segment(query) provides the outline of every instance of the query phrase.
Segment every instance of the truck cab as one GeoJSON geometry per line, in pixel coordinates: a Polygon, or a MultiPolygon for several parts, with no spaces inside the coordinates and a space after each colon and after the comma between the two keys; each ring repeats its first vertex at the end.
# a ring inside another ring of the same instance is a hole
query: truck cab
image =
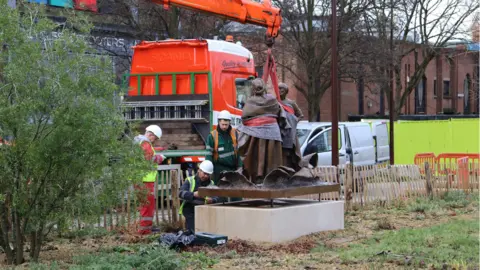
{"type": "Polygon", "coordinates": [[[255,67],[252,53],[242,45],[220,40],[210,40],[191,39],[187,40],[170,40],[151,42],[142,42],[135,46],[132,60],[131,73],[125,75],[125,81],[128,88],[127,94],[122,101],[126,121],[139,123],[139,131],[143,131],[146,126],[152,124],[158,124],[163,130],[163,136],[158,147],[167,148],[162,154],[171,159],[171,163],[198,162],[203,161],[206,154],[205,147],[205,142],[209,133],[217,124],[217,116],[220,111],[227,110],[232,114],[232,125],[237,126],[241,120],[242,108],[246,99],[250,94],[250,79],[256,76],[255,67]]]}

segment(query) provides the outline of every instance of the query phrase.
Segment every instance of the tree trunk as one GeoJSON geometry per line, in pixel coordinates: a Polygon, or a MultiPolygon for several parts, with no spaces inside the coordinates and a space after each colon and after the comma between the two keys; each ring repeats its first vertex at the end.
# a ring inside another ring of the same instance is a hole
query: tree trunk
{"type": "Polygon", "coordinates": [[[320,101],[318,97],[314,97],[314,95],[312,95],[307,98],[308,100],[308,120],[311,121],[320,121],[319,117],[320,109],[320,101]]]}
{"type": "Polygon", "coordinates": [[[15,257],[15,264],[18,265],[23,263],[24,261],[23,251],[24,245],[23,236],[24,238],[21,227],[21,221],[17,212],[18,211],[14,211],[14,223],[15,241],[14,245],[15,257]]]}
{"type": "Polygon", "coordinates": [[[32,261],[37,262],[39,257],[40,252],[43,241],[44,233],[43,234],[44,224],[42,224],[39,229],[31,233],[31,245],[30,256],[32,261]]]}
{"type": "Polygon", "coordinates": [[[395,111],[395,115],[398,116],[400,115],[403,105],[400,101],[403,93],[402,92],[403,89],[401,79],[401,66],[395,65],[394,69],[395,83],[395,94],[394,98],[395,98],[394,102],[394,106],[393,110],[395,111]]]}
{"type": "MultiPolygon", "coordinates": [[[[0,206],[0,237],[1,237],[0,241],[0,245],[3,249],[6,255],[7,260],[7,264],[13,264],[14,262],[15,256],[14,258],[14,253],[10,246],[10,241],[8,232],[9,232],[8,212],[7,210],[6,203],[1,203],[0,206]]],[[[7,198],[6,202],[8,202],[8,198],[9,196],[7,194],[7,198]]]]}

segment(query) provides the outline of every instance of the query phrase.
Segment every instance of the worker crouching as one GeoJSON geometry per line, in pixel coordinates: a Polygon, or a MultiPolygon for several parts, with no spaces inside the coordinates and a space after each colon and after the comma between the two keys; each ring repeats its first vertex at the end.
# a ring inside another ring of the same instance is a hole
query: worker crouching
{"type": "Polygon", "coordinates": [[[203,198],[198,195],[198,187],[206,187],[210,185],[214,185],[213,181],[211,180],[211,176],[214,171],[214,167],[211,161],[205,160],[199,166],[199,170],[195,176],[187,177],[184,183],[180,189],[179,197],[183,201],[180,207],[179,214],[185,216],[185,225],[186,229],[192,232],[196,231],[195,230],[195,206],[200,205],[209,204],[218,202],[218,197],[209,197],[203,198]]]}

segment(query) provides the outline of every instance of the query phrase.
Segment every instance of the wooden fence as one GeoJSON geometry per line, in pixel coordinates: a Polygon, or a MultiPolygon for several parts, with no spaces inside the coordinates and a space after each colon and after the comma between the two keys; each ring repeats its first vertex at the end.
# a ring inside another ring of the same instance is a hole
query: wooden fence
{"type": "MultiPolygon", "coordinates": [[[[432,196],[438,196],[448,191],[455,190],[461,190],[469,192],[479,191],[480,167],[478,163],[470,163],[466,165],[460,162],[449,170],[445,170],[441,173],[426,162],[424,166],[412,165],[401,165],[387,166],[383,165],[363,166],[354,166],[348,165],[342,168],[338,168],[334,166],[324,166],[316,168],[316,174],[325,181],[333,183],[341,183],[341,193],[334,192],[301,196],[295,198],[325,201],[332,200],[345,200],[347,210],[353,206],[360,207],[371,205],[390,205],[405,199],[432,196]]],[[[159,170],[159,176],[155,184],[155,198],[158,198],[155,208],[153,222],[154,226],[160,226],[165,223],[170,224],[183,224],[182,218],[178,213],[181,203],[178,196],[179,189],[185,179],[179,165],[160,165],[159,170]]],[[[122,227],[137,228],[139,217],[138,209],[140,204],[137,199],[133,186],[123,196],[121,205],[106,210],[98,219],[96,226],[111,229],[122,227]]],[[[186,176],[192,175],[192,172],[186,171],[186,176]]],[[[81,224],[78,219],[77,224],[81,224]]]]}
{"type": "Polygon", "coordinates": [[[395,165],[391,166],[385,165],[356,166],[348,165],[342,168],[337,168],[333,166],[323,166],[316,169],[320,178],[328,182],[341,183],[341,190],[340,194],[334,192],[323,194],[315,194],[296,197],[295,198],[318,200],[345,200],[347,209],[355,205],[360,207],[370,205],[389,205],[405,199],[432,196],[439,196],[448,191],[457,190],[461,190],[468,193],[479,190],[480,174],[480,168],[479,163],[475,163],[459,162],[458,165],[451,164],[448,170],[444,170],[440,171],[426,162],[423,166],[413,165],[395,165]]]}
{"type": "MultiPolygon", "coordinates": [[[[158,168],[158,175],[154,190],[154,197],[157,198],[155,206],[155,210],[153,220],[154,227],[160,227],[163,223],[172,224],[178,224],[182,221],[182,217],[178,214],[180,206],[180,201],[178,196],[179,190],[184,181],[182,172],[179,165],[160,165],[158,168]]],[[[93,224],[83,221],[76,217],[73,228],[79,229],[86,226],[102,227],[110,230],[122,228],[137,229],[139,224],[140,217],[139,210],[141,203],[138,198],[146,198],[146,191],[142,191],[132,186],[119,196],[119,203],[105,209],[103,213],[99,213],[98,221],[93,224]]],[[[74,216],[76,211],[72,211],[74,216]]]]}

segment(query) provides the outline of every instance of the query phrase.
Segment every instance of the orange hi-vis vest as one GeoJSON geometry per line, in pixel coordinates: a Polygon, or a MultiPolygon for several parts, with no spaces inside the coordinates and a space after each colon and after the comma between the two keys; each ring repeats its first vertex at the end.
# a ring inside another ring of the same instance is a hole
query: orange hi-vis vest
{"type": "MultiPolygon", "coordinates": [[[[219,157],[218,150],[219,139],[218,138],[218,132],[216,129],[212,131],[211,134],[214,140],[214,144],[213,155],[214,160],[217,161],[219,157]]],[[[235,157],[237,154],[237,144],[236,129],[232,127],[230,131],[230,135],[232,139],[234,150],[235,157]]]]}

